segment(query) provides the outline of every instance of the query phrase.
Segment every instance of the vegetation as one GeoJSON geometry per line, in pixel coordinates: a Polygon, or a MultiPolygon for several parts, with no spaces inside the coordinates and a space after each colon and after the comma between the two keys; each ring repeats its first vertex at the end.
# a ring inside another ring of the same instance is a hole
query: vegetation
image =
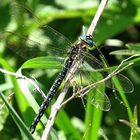
{"type": "MultiPolygon", "coordinates": [[[[85,26],[85,30],[88,28],[99,5],[99,1],[87,0],[73,0],[69,1],[65,0],[48,1],[38,0],[14,0],[1,0],[0,9],[0,68],[4,69],[11,72],[23,72],[25,76],[33,75],[35,81],[37,80],[42,90],[47,94],[51,86],[63,65],[63,61],[57,57],[53,59],[49,57],[40,57],[35,59],[29,60],[34,54],[26,54],[26,42],[29,41],[28,45],[34,45],[33,41],[27,40],[32,36],[34,36],[33,40],[39,43],[45,38],[40,31],[39,28],[46,24],[66,36],[71,42],[75,42],[82,33],[82,27],[85,26]],[[19,53],[17,48],[19,46],[24,48],[19,53]],[[3,32],[7,30],[12,32],[3,32]],[[10,46],[11,49],[5,46],[10,46]]],[[[50,139],[57,139],[80,140],[82,139],[89,140],[105,139],[124,140],[128,139],[135,140],[139,139],[140,135],[140,129],[138,125],[139,117],[140,80],[140,73],[139,69],[140,61],[140,57],[136,57],[128,61],[134,63],[132,66],[127,68],[123,73],[125,75],[131,80],[134,86],[134,91],[130,94],[126,94],[123,92],[118,92],[116,97],[110,89],[104,89],[111,102],[111,110],[107,112],[101,111],[90,104],[88,96],[85,112],[80,99],[75,99],[67,103],[64,108],[60,110],[55,120],[55,123],[52,131],[50,135],[50,139]]],[[[109,0],[109,1],[97,26],[93,37],[96,44],[102,52],[110,65],[115,67],[126,58],[136,54],[140,54],[140,29],[140,0],[109,0]]],[[[39,123],[35,132],[32,136],[29,130],[29,128],[42,102],[41,96],[35,91],[26,89],[27,80],[0,72],[0,101],[1,105],[0,116],[0,137],[2,140],[17,139],[39,139],[42,135],[48,117],[50,113],[50,106],[47,110],[41,120],[42,123],[39,123]]],[[[68,98],[72,92],[72,87],[70,87],[67,94],[68,98]]],[[[63,42],[62,50],[66,50],[66,42],[63,42]]],[[[41,48],[36,48],[36,52],[42,52],[38,49],[44,49],[43,47],[41,48]]],[[[64,83],[63,83],[58,92],[59,93],[63,87],[64,83]]],[[[48,52],[51,54],[55,53],[55,48],[52,52],[48,52]]],[[[57,99],[56,95],[53,102],[57,99]]],[[[45,47],[46,54],[48,53],[46,48],[45,47]]]]}

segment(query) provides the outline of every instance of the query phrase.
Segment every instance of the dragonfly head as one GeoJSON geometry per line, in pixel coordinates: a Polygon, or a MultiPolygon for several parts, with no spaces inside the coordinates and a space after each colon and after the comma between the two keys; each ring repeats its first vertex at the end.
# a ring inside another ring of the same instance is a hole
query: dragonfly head
{"type": "Polygon", "coordinates": [[[88,49],[93,49],[93,45],[94,47],[95,45],[91,36],[83,35],[81,37],[80,35],[80,40],[81,40],[87,44],[88,45],[88,49]]]}

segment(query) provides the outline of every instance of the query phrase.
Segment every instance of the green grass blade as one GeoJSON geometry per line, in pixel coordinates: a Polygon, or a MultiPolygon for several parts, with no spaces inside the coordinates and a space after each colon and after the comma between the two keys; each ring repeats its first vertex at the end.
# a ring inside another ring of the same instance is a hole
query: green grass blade
{"type": "Polygon", "coordinates": [[[1,98],[2,98],[6,105],[8,109],[9,110],[12,117],[15,122],[23,135],[28,139],[33,140],[34,139],[26,126],[19,116],[8,101],[3,94],[4,93],[0,93],[1,98]]]}
{"type": "Polygon", "coordinates": [[[51,57],[48,56],[44,57],[39,57],[31,59],[25,62],[25,63],[20,67],[25,69],[30,68],[40,68],[40,69],[44,68],[51,69],[60,69],[62,67],[63,61],[62,59],[57,57],[58,58],[54,57],[51,57]]]}
{"type": "Polygon", "coordinates": [[[98,140],[98,134],[101,123],[102,117],[102,111],[98,109],[91,104],[92,97],[89,92],[88,101],[86,113],[85,124],[85,132],[84,136],[85,140],[92,140],[90,139],[98,140]]]}
{"type": "Polygon", "coordinates": [[[138,116],[137,112],[138,114],[137,110],[137,106],[135,106],[133,115],[133,119],[131,129],[131,133],[130,140],[135,140],[140,139],[140,132],[139,133],[137,129],[136,128],[136,127],[140,130],[140,128],[138,126],[138,116]]]}
{"type": "Polygon", "coordinates": [[[130,121],[132,121],[133,115],[132,111],[129,104],[124,92],[123,91],[122,87],[121,86],[121,85],[116,77],[113,77],[112,79],[114,83],[114,84],[118,91],[120,96],[121,97],[123,102],[125,105],[127,109],[128,116],[130,121]]]}
{"type": "MultiPolygon", "coordinates": [[[[91,90],[88,94],[87,106],[86,110],[85,125],[85,132],[84,136],[85,140],[89,140],[91,139],[98,140],[99,134],[99,130],[101,125],[102,117],[102,110],[101,110],[97,108],[91,104],[91,101],[93,101],[93,96],[92,94],[96,95],[95,99],[94,97],[94,102],[96,99],[96,97],[98,101],[102,100],[103,100],[106,101],[102,98],[104,97],[100,98],[101,97],[97,95],[100,94],[106,94],[104,93],[105,89],[105,85],[103,84],[100,85],[97,86],[99,87],[95,87],[98,89],[91,89],[91,90]]],[[[101,105],[102,102],[102,107],[103,105],[104,107],[104,102],[102,101],[101,102],[101,103],[98,104],[101,105]]],[[[98,78],[98,76],[96,75],[94,75],[97,80],[98,78]]]]}
{"type": "MultiPolygon", "coordinates": [[[[31,110],[30,113],[30,118],[28,115],[29,112],[28,111],[30,107],[30,105],[31,105],[33,109],[37,114],[39,109],[40,108],[38,104],[32,95],[32,94],[27,87],[27,85],[25,85],[25,80],[23,79],[16,79],[15,77],[11,76],[10,76],[13,86],[15,93],[16,100],[19,108],[23,115],[23,119],[24,119],[28,127],[29,126],[30,126],[32,121],[33,121],[34,114],[31,110]],[[24,85],[26,86],[23,86],[24,85]]],[[[1,64],[5,69],[10,71],[13,72],[13,70],[9,65],[4,59],[0,59],[0,62],[1,64]]],[[[47,121],[47,119],[45,115],[43,115],[41,119],[44,125],[47,121]]],[[[53,128],[52,131],[50,135],[52,136],[50,137],[55,137],[56,139],[56,133],[53,128]]]]}
{"type": "Polygon", "coordinates": [[[56,124],[58,128],[59,126],[60,130],[63,130],[67,137],[68,135],[69,139],[70,140],[74,140],[72,139],[81,140],[81,136],[79,132],[77,130],[73,125],[70,119],[66,113],[62,110],[58,113],[58,115],[56,119],[56,124]]]}

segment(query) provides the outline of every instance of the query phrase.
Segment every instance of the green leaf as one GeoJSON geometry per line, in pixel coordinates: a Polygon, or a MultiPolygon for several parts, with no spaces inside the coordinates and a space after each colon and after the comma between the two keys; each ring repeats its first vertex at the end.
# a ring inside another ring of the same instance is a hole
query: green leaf
{"type": "Polygon", "coordinates": [[[135,44],[129,43],[130,44],[126,44],[126,47],[129,49],[122,49],[115,51],[113,51],[109,54],[114,55],[131,55],[140,54],[140,44],[139,43],[135,44]]]}
{"type": "Polygon", "coordinates": [[[119,3],[119,2],[113,5],[111,11],[109,8],[105,10],[103,16],[100,21],[98,26],[94,34],[94,37],[96,41],[97,39],[97,44],[99,44],[109,38],[116,35],[117,34],[123,31],[132,24],[134,23],[134,18],[137,13],[135,6],[132,5],[134,4],[130,1],[128,2],[123,2],[126,4],[125,8],[124,8],[122,3],[119,3]]]}
{"type": "Polygon", "coordinates": [[[130,44],[126,44],[126,46],[129,50],[138,51],[140,54],[140,43],[134,43],[136,44],[132,43],[128,43],[130,44]]]}
{"type": "Polygon", "coordinates": [[[65,0],[63,0],[63,2],[60,0],[56,0],[56,3],[68,9],[87,9],[93,7],[93,5],[97,4],[97,2],[95,1],[89,0],[83,1],[85,0],[75,0],[77,1],[73,0],[69,1],[65,0]]]}
{"type": "MultiPolygon", "coordinates": [[[[30,104],[37,114],[40,107],[33,96],[32,97],[32,93],[29,90],[26,84],[27,81],[24,79],[16,79],[15,77],[11,76],[10,75],[12,82],[12,83],[14,87],[15,94],[17,102],[21,112],[23,113],[23,117],[27,125],[30,126],[31,124],[31,120],[32,122],[31,116],[33,116],[32,112],[30,110],[30,118],[28,115],[29,112],[28,111],[30,107],[30,104]]],[[[5,69],[9,69],[8,70],[13,72],[12,68],[9,65],[4,59],[0,59],[0,63],[3,65],[5,69]]],[[[44,125],[47,121],[47,119],[45,115],[44,114],[42,118],[41,119],[44,125]]],[[[50,137],[56,138],[56,131],[55,133],[53,128],[50,134],[52,136],[50,137]]],[[[17,71],[20,72],[20,71],[21,70],[17,71]]]]}
{"type": "Polygon", "coordinates": [[[65,135],[69,137],[69,140],[74,140],[72,139],[81,140],[81,135],[80,134],[74,126],[73,126],[71,121],[68,115],[62,110],[58,113],[58,115],[56,119],[56,124],[58,128],[59,126],[60,130],[63,130],[65,134],[65,135]]]}
{"type": "Polygon", "coordinates": [[[8,110],[9,110],[11,115],[18,127],[25,138],[33,140],[34,139],[28,129],[25,125],[23,121],[22,121],[20,117],[16,112],[8,101],[3,94],[4,93],[0,93],[0,95],[3,100],[8,108],[8,110]]]}
{"type": "MultiPolygon", "coordinates": [[[[92,104],[92,100],[94,103],[96,99],[100,101],[101,100],[97,98],[99,97],[98,95],[100,91],[102,95],[103,94],[106,94],[104,93],[105,89],[105,85],[103,84],[102,84],[100,85],[97,87],[95,87],[99,89],[97,90],[95,89],[91,89],[89,93],[88,92],[87,106],[86,110],[85,123],[85,130],[84,139],[86,140],[95,139],[93,140],[98,140],[99,135],[97,134],[99,134],[99,130],[101,125],[102,117],[102,110],[99,109],[92,105],[95,103],[92,104]],[[97,95],[96,96],[94,99],[94,102],[93,99],[93,94],[97,95]]],[[[101,79],[99,78],[98,74],[93,75],[95,76],[95,78],[97,81],[101,79]]],[[[104,106],[104,102],[102,100],[100,104],[100,106],[102,102],[102,106],[104,106]]],[[[100,99],[103,100],[105,99],[100,99]]]]}
{"type": "Polygon", "coordinates": [[[138,117],[137,110],[137,106],[135,106],[134,110],[132,123],[131,128],[131,133],[130,140],[135,140],[140,139],[140,128],[138,126],[138,117]],[[138,130],[139,130],[139,131],[138,132],[138,130]]]}
{"type": "MultiPolygon", "coordinates": [[[[25,97],[26,99],[32,107],[36,114],[37,114],[39,109],[40,109],[40,107],[35,99],[32,94],[28,87],[30,83],[25,79],[20,78],[18,79],[17,80],[18,84],[20,88],[20,89],[25,97]]],[[[53,138],[57,139],[56,133],[54,129],[52,129],[51,133],[50,131],[50,136],[53,138]]],[[[41,122],[44,124],[46,124],[47,120],[47,118],[45,114],[41,117],[41,122]]],[[[21,70],[20,68],[18,71],[18,73],[21,73],[20,69],[21,70]]]]}
{"type": "Polygon", "coordinates": [[[125,94],[123,90],[121,89],[124,88],[120,86],[122,85],[120,84],[118,79],[115,77],[112,78],[114,84],[118,91],[120,96],[121,97],[123,102],[127,108],[128,116],[129,116],[129,120],[132,121],[133,115],[132,116],[132,111],[129,104],[125,94]]]}
{"type": "Polygon", "coordinates": [[[126,50],[119,49],[121,50],[113,51],[109,54],[112,55],[132,55],[139,54],[140,52],[139,51],[124,49],[126,50]]]}
{"type": "Polygon", "coordinates": [[[89,93],[88,98],[88,100],[86,112],[85,125],[85,130],[84,139],[86,140],[90,140],[92,139],[97,140],[99,135],[98,134],[101,123],[102,117],[102,111],[99,109],[98,109],[91,104],[92,97],[92,93],[89,92],[88,95],[89,93]]]}
{"type": "Polygon", "coordinates": [[[57,57],[58,58],[54,57],[47,56],[45,57],[39,57],[31,59],[25,62],[25,63],[20,67],[24,69],[31,68],[39,68],[54,69],[60,69],[62,67],[63,61],[62,59],[57,57]]]}
{"type": "MultiPolygon", "coordinates": [[[[28,123],[29,119],[26,115],[26,113],[25,113],[29,106],[29,105],[23,95],[19,88],[18,84],[16,80],[16,77],[7,75],[5,73],[5,77],[10,77],[10,80],[12,81],[10,81],[12,85],[12,88],[14,88],[14,90],[15,94],[14,94],[16,98],[17,103],[20,111],[24,114],[23,117],[26,123],[26,120],[28,123]]],[[[5,62],[5,60],[1,58],[0,60],[0,64],[4,67],[3,68],[11,72],[13,72],[13,70],[7,62],[6,60],[5,62]]],[[[10,88],[11,90],[11,87],[9,87],[10,88]]]]}

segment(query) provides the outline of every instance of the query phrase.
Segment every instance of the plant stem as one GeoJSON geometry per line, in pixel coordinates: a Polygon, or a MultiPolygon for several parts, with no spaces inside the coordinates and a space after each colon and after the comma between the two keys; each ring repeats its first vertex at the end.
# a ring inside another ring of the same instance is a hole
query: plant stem
{"type": "Polygon", "coordinates": [[[108,1],[109,0],[102,0],[95,15],[88,30],[87,32],[87,36],[92,36],[93,33],[98,22],[101,15],[102,14],[105,7],[108,1]]]}

